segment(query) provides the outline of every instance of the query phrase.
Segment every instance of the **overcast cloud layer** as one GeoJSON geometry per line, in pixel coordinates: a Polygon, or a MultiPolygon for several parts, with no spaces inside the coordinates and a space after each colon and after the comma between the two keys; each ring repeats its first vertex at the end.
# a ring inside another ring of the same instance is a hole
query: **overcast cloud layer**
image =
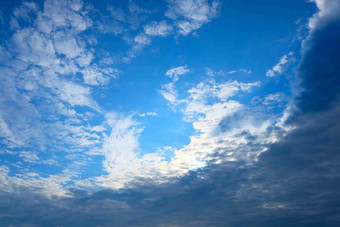
{"type": "MultiPolygon", "coordinates": [[[[253,43],[245,37],[243,32],[237,33],[241,27],[233,26],[234,6],[228,1],[186,0],[171,0],[156,4],[152,1],[98,4],[79,0],[61,1],[47,0],[43,2],[23,2],[3,5],[0,12],[1,30],[0,39],[0,226],[340,226],[340,2],[336,0],[316,0],[309,3],[288,2],[280,7],[302,7],[298,4],[307,4],[312,8],[305,15],[297,15],[298,20],[291,20],[293,35],[272,41],[280,51],[270,53],[271,48],[258,47],[265,51],[266,61],[251,56],[253,45],[265,45],[260,41],[253,43]],[[236,55],[243,64],[225,63],[220,52],[223,47],[231,63],[236,55]],[[240,56],[231,46],[231,42],[244,42],[240,56]],[[227,20],[231,21],[226,33],[220,31],[227,28],[222,26],[227,20]],[[238,40],[230,37],[228,33],[238,35],[238,40]],[[202,52],[208,58],[197,58],[202,52]],[[222,39],[229,37],[230,45],[222,39]]],[[[260,27],[251,34],[251,39],[257,39],[257,31],[267,38],[266,31],[251,12],[264,9],[246,5],[251,1],[241,1],[240,7],[250,14],[249,21],[260,27]]],[[[242,13],[243,25],[249,20],[242,13]]],[[[262,53],[253,53],[260,58],[262,53]]]]}

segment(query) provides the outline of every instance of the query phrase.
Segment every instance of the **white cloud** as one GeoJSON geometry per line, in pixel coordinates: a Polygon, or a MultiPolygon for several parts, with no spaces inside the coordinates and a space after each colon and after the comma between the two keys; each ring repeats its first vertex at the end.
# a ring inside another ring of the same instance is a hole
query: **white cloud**
{"type": "MultiPolygon", "coordinates": [[[[161,156],[155,153],[140,155],[140,151],[138,138],[143,129],[140,125],[140,123],[132,119],[132,116],[125,116],[114,113],[110,113],[106,115],[107,120],[107,124],[111,126],[112,128],[110,135],[106,137],[103,145],[102,152],[105,158],[103,165],[108,174],[90,180],[95,184],[99,184],[102,186],[112,188],[119,188],[132,186],[131,184],[139,178],[150,179],[156,182],[163,182],[167,180],[163,177],[167,176],[168,171],[162,173],[163,169],[167,167],[167,162],[163,161],[161,156]]],[[[81,181],[80,180],[79,184],[86,183],[81,181]]]]}
{"type": "MultiPolygon", "coordinates": [[[[95,59],[93,50],[87,48],[86,38],[81,33],[92,25],[82,1],[57,1],[47,0],[42,11],[37,10],[33,25],[28,26],[18,23],[8,50],[12,58],[1,71],[6,78],[0,78],[1,84],[6,85],[1,94],[9,104],[7,111],[0,107],[0,120],[1,134],[15,147],[35,145],[38,149],[33,152],[19,152],[24,161],[49,164],[56,163],[57,157],[41,161],[39,153],[50,148],[59,151],[61,157],[63,150],[69,154],[66,158],[75,163],[80,163],[77,168],[87,161],[78,160],[80,155],[105,155],[103,165],[108,174],[91,180],[98,185],[117,188],[123,187],[140,178],[146,178],[156,182],[163,182],[186,173],[190,170],[205,166],[212,153],[222,146],[235,147],[243,141],[236,136],[241,130],[215,135],[215,130],[224,118],[229,117],[244,108],[242,104],[230,98],[239,92],[248,91],[259,83],[242,83],[235,81],[217,83],[216,81],[203,82],[187,90],[187,97],[179,99],[175,85],[180,76],[190,72],[186,65],[170,69],[164,74],[172,80],[163,86],[161,93],[170,103],[181,111],[185,119],[192,122],[196,134],[190,138],[191,142],[181,150],[172,149],[174,156],[170,162],[166,162],[160,154],[156,153],[141,155],[138,139],[144,128],[130,116],[122,116],[112,113],[107,115],[105,124],[96,122],[96,126],[91,126],[89,120],[94,114],[103,117],[102,112],[92,97],[93,86],[107,84],[109,79],[117,76],[117,70],[112,68],[103,68],[91,62],[95,59]],[[80,110],[79,106],[88,107],[80,110]],[[41,101],[37,105],[34,100],[41,101]]],[[[203,25],[216,16],[219,3],[195,0],[170,1],[167,16],[175,20],[181,34],[187,34],[203,25]]],[[[67,174],[44,177],[34,173],[12,178],[6,175],[2,187],[12,190],[8,185],[34,187],[39,186],[46,194],[66,195],[62,185],[72,180],[78,173],[69,166],[63,172],[67,174]]],[[[172,25],[162,22],[147,24],[144,28],[144,32],[134,38],[133,43],[137,49],[150,44],[152,36],[166,36],[171,30],[172,25]]],[[[245,121],[240,129],[255,133],[265,129],[266,123],[256,125],[253,120],[245,121]]],[[[155,116],[154,112],[141,113],[140,116],[155,116]]],[[[237,155],[229,155],[228,160],[237,160],[237,155]]],[[[129,20],[116,14],[118,20],[129,20]]],[[[136,6],[132,11],[137,12],[136,6]]]]}
{"type": "Polygon", "coordinates": [[[18,146],[23,146],[24,144],[18,137],[18,135],[15,135],[9,127],[8,123],[4,120],[2,116],[0,114],[0,137],[6,139],[2,139],[1,142],[7,145],[7,148],[12,148],[18,146]]]}
{"type": "Polygon", "coordinates": [[[110,173],[118,172],[122,171],[132,164],[134,159],[136,159],[139,145],[137,138],[142,129],[138,128],[138,123],[132,120],[132,115],[126,118],[117,116],[110,115],[109,123],[112,128],[111,134],[103,145],[103,151],[105,155],[106,159],[104,163],[104,168],[110,173]]]}
{"type": "MultiPolygon", "coordinates": [[[[108,174],[85,181],[78,181],[79,185],[94,185],[99,184],[105,187],[114,188],[131,187],[140,180],[144,182],[147,178],[149,182],[158,183],[166,182],[177,177],[181,176],[191,170],[204,167],[211,159],[210,155],[223,147],[234,151],[229,153],[225,160],[232,161],[250,158],[249,154],[243,154],[237,148],[248,141],[240,138],[239,134],[243,129],[257,135],[264,132],[269,125],[269,123],[250,116],[242,119],[238,126],[231,129],[227,132],[222,132],[216,133],[222,120],[233,115],[244,108],[242,104],[233,100],[229,99],[238,92],[248,91],[255,86],[259,86],[259,83],[240,83],[236,81],[231,81],[223,83],[217,83],[214,81],[210,81],[205,84],[203,82],[188,90],[188,97],[184,99],[178,99],[178,97],[169,98],[169,102],[175,102],[181,112],[190,119],[197,134],[190,137],[190,143],[179,150],[175,149],[170,146],[165,146],[164,149],[173,153],[173,158],[168,162],[164,161],[163,156],[163,152],[141,155],[138,138],[143,129],[137,121],[133,120],[133,115],[125,116],[115,113],[111,113],[106,116],[108,125],[112,127],[111,133],[105,138],[105,142],[102,149],[102,153],[105,157],[104,166],[108,174]],[[211,98],[215,98],[215,102],[210,102],[211,98]]],[[[173,79],[181,74],[187,73],[184,69],[174,68],[166,74],[173,79]]],[[[166,85],[168,90],[175,92],[174,82],[166,85]]],[[[155,115],[153,113],[144,113],[139,116],[155,115]]],[[[272,138],[261,138],[265,142],[272,138]]]]}
{"type": "Polygon", "coordinates": [[[249,74],[253,73],[252,72],[252,71],[248,69],[243,69],[243,68],[227,71],[219,70],[221,71],[213,71],[213,70],[209,68],[205,68],[207,69],[205,70],[207,75],[210,76],[225,76],[229,74],[234,74],[239,72],[249,74]]]}
{"type": "MultiPolygon", "coordinates": [[[[109,82],[109,78],[116,78],[118,73],[117,69],[100,67],[95,64],[91,64],[94,58],[93,49],[87,49],[87,39],[84,39],[82,32],[91,26],[91,20],[87,17],[87,13],[83,6],[82,1],[57,1],[47,0],[41,10],[27,3],[23,3],[23,10],[17,10],[13,17],[17,22],[8,46],[0,48],[3,64],[0,70],[1,99],[0,118],[0,130],[1,142],[10,150],[16,147],[16,155],[22,157],[24,161],[38,164],[57,165],[57,159],[53,156],[54,152],[59,151],[58,159],[65,160],[65,153],[81,152],[96,153],[103,137],[102,133],[104,129],[100,127],[92,127],[89,120],[95,116],[92,111],[100,111],[96,113],[102,114],[92,96],[92,89],[87,85],[104,85],[109,82]],[[26,18],[27,11],[30,17],[25,24],[21,18],[26,18]],[[44,152],[46,159],[40,158],[40,152],[44,152]],[[79,111],[79,106],[89,107],[79,111]],[[83,75],[84,82],[80,79],[83,75]]],[[[62,188],[61,184],[67,180],[56,180],[59,176],[55,175],[45,178],[38,175],[33,179],[25,179],[25,172],[22,176],[10,179],[8,184],[16,185],[21,184],[28,187],[41,184],[52,188],[62,188]]],[[[67,181],[75,176],[69,175],[67,181]]]]}
{"type": "Polygon", "coordinates": [[[147,113],[142,113],[138,115],[141,117],[151,116],[155,116],[159,115],[155,112],[145,112],[147,113]]]}
{"type": "Polygon", "coordinates": [[[72,31],[78,33],[85,30],[92,25],[92,21],[86,16],[87,12],[83,8],[83,2],[75,0],[73,1],[68,1],[62,0],[58,1],[52,0],[47,0],[44,4],[44,11],[38,15],[37,22],[37,26],[38,30],[45,33],[49,33],[53,31],[57,31],[61,29],[63,30],[67,29],[72,28],[72,31]]]}
{"type": "Polygon", "coordinates": [[[167,76],[173,79],[174,83],[175,82],[178,80],[178,76],[181,75],[183,75],[188,73],[191,71],[187,68],[186,64],[185,66],[175,67],[168,70],[165,74],[167,76]]]}
{"type": "Polygon", "coordinates": [[[65,55],[68,58],[74,58],[80,56],[80,55],[84,50],[78,46],[76,39],[72,34],[68,34],[63,31],[62,32],[58,32],[53,35],[53,39],[54,47],[57,53],[65,55]]]}
{"type": "Polygon", "coordinates": [[[14,34],[11,41],[13,48],[9,50],[13,53],[17,54],[17,58],[24,62],[29,64],[31,63],[39,66],[46,67],[55,65],[60,63],[60,61],[55,55],[55,50],[52,41],[45,35],[38,32],[34,29],[28,28],[24,28],[26,29],[19,30],[14,34]]]}
{"type": "Polygon", "coordinates": [[[149,23],[145,26],[144,25],[144,30],[145,34],[149,35],[150,36],[166,36],[174,29],[164,20],[159,22],[158,23],[154,21],[149,23]]]}
{"type": "Polygon", "coordinates": [[[26,172],[23,174],[9,175],[11,169],[6,166],[2,165],[0,168],[0,190],[3,192],[20,192],[20,188],[25,188],[26,190],[30,190],[35,193],[44,195],[50,198],[57,196],[61,197],[69,196],[66,189],[62,186],[70,180],[69,176],[64,174],[62,175],[52,175],[44,177],[37,173],[33,172],[26,172]]]}
{"type": "Polygon", "coordinates": [[[142,33],[142,34],[137,35],[134,39],[135,45],[136,43],[135,48],[138,49],[139,49],[150,44],[151,43],[151,39],[146,35],[142,33]]]}
{"type": "Polygon", "coordinates": [[[311,30],[312,30],[326,22],[333,19],[340,18],[340,2],[336,0],[310,0],[311,2],[315,2],[319,10],[309,21],[309,26],[311,30]]]}
{"type": "Polygon", "coordinates": [[[21,152],[19,155],[19,157],[22,157],[25,162],[29,162],[33,163],[39,160],[40,159],[37,155],[37,154],[30,152],[29,152],[23,151],[25,152],[21,152]]]}
{"type": "Polygon", "coordinates": [[[293,57],[294,53],[293,52],[289,52],[288,54],[283,56],[277,64],[271,69],[266,72],[266,76],[271,77],[272,77],[283,74],[287,68],[288,64],[295,59],[293,57]]]}
{"type": "MultiPolygon", "coordinates": [[[[168,0],[168,9],[165,14],[169,18],[173,20],[170,24],[166,20],[162,20],[159,22],[154,21],[147,23],[144,27],[143,32],[137,35],[131,40],[125,36],[125,39],[132,44],[132,48],[127,52],[127,56],[122,58],[122,61],[126,63],[136,56],[139,51],[144,47],[150,45],[152,38],[158,36],[167,37],[177,26],[178,30],[177,33],[184,35],[188,34],[195,30],[199,29],[202,25],[207,23],[217,15],[220,4],[218,1],[214,1],[210,4],[207,0],[168,0]]],[[[140,14],[152,13],[152,11],[139,8],[136,4],[130,1],[129,9],[132,14],[127,20],[131,25],[133,30],[137,28],[142,20],[140,14]]],[[[121,15],[117,10],[111,7],[110,11],[116,15],[121,15]]],[[[120,19],[121,21],[125,21],[125,19],[120,19]]],[[[118,18],[123,18],[122,16],[118,18]]]]}
{"type": "Polygon", "coordinates": [[[160,92],[163,97],[168,101],[173,104],[175,104],[177,97],[177,93],[173,88],[169,86],[169,83],[168,85],[164,85],[163,88],[165,90],[161,90],[160,92]]]}
{"type": "Polygon", "coordinates": [[[265,97],[263,101],[263,104],[267,105],[272,104],[276,102],[282,102],[286,100],[286,96],[282,93],[279,92],[277,93],[270,94],[266,96],[265,97]]]}
{"type": "MultiPolygon", "coordinates": [[[[239,92],[251,91],[251,88],[259,86],[260,82],[246,83],[242,83],[235,81],[221,82],[219,83],[213,80],[206,82],[200,82],[195,86],[187,90],[188,96],[183,99],[179,99],[173,83],[164,85],[161,94],[174,106],[185,115],[183,119],[192,123],[197,135],[190,137],[190,143],[181,149],[174,151],[174,156],[167,167],[169,171],[175,172],[180,175],[194,169],[204,167],[207,162],[211,160],[211,155],[218,150],[222,152],[229,151],[225,156],[224,161],[232,161],[241,160],[254,161],[259,153],[246,152],[242,152],[242,148],[248,141],[239,134],[243,132],[258,136],[257,144],[266,144],[275,139],[275,137],[266,135],[266,130],[271,124],[271,119],[260,119],[260,117],[251,114],[232,121],[237,122],[237,126],[232,125],[228,128],[224,129],[220,125],[226,119],[231,118],[236,114],[243,111],[246,107],[240,103],[230,99],[239,92]]],[[[174,77],[175,82],[178,78],[175,70],[171,70],[167,76],[174,77]]]]}
{"type": "Polygon", "coordinates": [[[83,52],[77,57],[76,62],[79,66],[84,67],[89,66],[87,65],[91,65],[90,64],[94,58],[93,54],[89,51],[84,50],[86,51],[83,52]]]}
{"type": "Polygon", "coordinates": [[[248,91],[255,86],[259,86],[259,82],[251,83],[240,83],[236,81],[231,81],[223,83],[216,83],[215,81],[211,81],[206,84],[202,82],[187,91],[189,95],[186,99],[177,102],[184,104],[182,111],[185,115],[185,118],[190,121],[194,121],[194,128],[200,131],[205,132],[211,131],[211,129],[217,126],[218,122],[221,122],[222,118],[234,112],[230,110],[234,110],[238,109],[242,106],[237,102],[228,100],[230,97],[234,96],[237,92],[242,91],[248,91]],[[216,101],[211,104],[209,102],[213,97],[216,101]],[[209,127],[209,130],[205,129],[209,127]],[[202,113],[204,117],[206,118],[202,117],[202,113]]]}
{"type": "Polygon", "coordinates": [[[83,69],[82,72],[85,84],[94,85],[105,85],[109,82],[111,78],[117,78],[118,72],[119,72],[118,69],[110,68],[105,68],[103,69],[96,66],[92,66],[83,69]]]}
{"type": "Polygon", "coordinates": [[[167,76],[173,80],[169,83],[162,86],[162,90],[160,92],[162,96],[172,104],[175,105],[176,103],[177,96],[177,92],[175,89],[175,84],[178,80],[179,78],[178,76],[186,74],[190,72],[186,65],[185,66],[175,67],[168,70],[165,74],[167,76]]]}
{"type": "Polygon", "coordinates": [[[183,35],[186,35],[195,30],[199,28],[204,24],[210,22],[211,19],[217,16],[218,11],[220,4],[218,1],[213,1],[210,5],[207,0],[168,0],[169,5],[168,6],[168,11],[166,12],[166,16],[174,20],[179,30],[178,32],[183,35]]]}

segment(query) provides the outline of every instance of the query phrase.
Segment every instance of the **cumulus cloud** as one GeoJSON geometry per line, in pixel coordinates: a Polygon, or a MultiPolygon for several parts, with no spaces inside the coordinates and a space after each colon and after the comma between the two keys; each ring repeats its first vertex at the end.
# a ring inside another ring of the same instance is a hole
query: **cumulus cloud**
{"type": "MultiPolygon", "coordinates": [[[[237,147],[245,141],[239,135],[243,130],[247,130],[249,134],[254,134],[258,135],[265,131],[269,125],[269,121],[259,121],[255,123],[251,116],[247,116],[249,120],[242,119],[242,123],[238,129],[231,130],[221,130],[221,123],[227,118],[231,118],[239,111],[244,110],[245,106],[231,98],[238,93],[248,91],[253,87],[259,86],[260,82],[248,83],[241,83],[236,81],[218,82],[212,80],[205,82],[201,82],[187,90],[188,97],[182,98],[179,97],[175,88],[175,82],[179,81],[178,75],[186,73],[183,67],[171,68],[166,72],[166,76],[172,78],[173,82],[164,85],[160,93],[168,101],[173,110],[182,112],[184,121],[192,122],[193,127],[197,134],[196,136],[191,136],[189,144],[182,149],[175,152],[175,155],[170,165],[185,166],[195,169],[206,166],[208,161],[211,160],[211,155],[224,146],[230,149],[224,160],[235,161],[239,159],[244,159],[240,153],[235,152],[237,147]]],[[[267,137],[269,142],[272,138],[267,137]]],[[[218,162],[222,160],[214,160],[218,162]]]]}
{"type": "Polygon", "coordinates": [[[326,23],[327,23],[331,20],[335,20],[339,19],[340,15],[339,17],[340,4],[338,1],[328,0],[311,0],[311,2],[315,2],[318,8],[318,12],[314,14],[314,15],[309,21],[309,26],[311,30],[315,29],[320,26],[322,26],[326,23]]]}

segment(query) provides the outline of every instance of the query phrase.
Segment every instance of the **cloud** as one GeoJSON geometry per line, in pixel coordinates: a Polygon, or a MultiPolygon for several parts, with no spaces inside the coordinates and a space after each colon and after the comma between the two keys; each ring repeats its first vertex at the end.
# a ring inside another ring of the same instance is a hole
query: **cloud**
{"type": "Polygon", "coordinates": [[[102,118],[102,111],[92,96],[93,86],[102,86],[108,84],[111,78],[117,78],[118,70],[114,68],[94,64],[95,54],[94,49],[90,49],[83,31],[91,28],[92,22],[82,1],[57,1],[47,0],[42,7],[32,3],[26,2],[16,8],[11,20],[13,30],[8,41],[2,44],[1,51],[3,57],[0,80],[1,90],[0,127],[1,143],[5,145],[9,152],[5,152],[15,160],[10,165],[19,175],[14,176],[10,174],[2,179],[3,184],[11,188],[25,187],[32,188],[36,187],[42,190],[49,190],[48,195],[65,195],[63,184],[76,178],[81,170],[81,165],[69,165],[69,163],[86,163],[90,161],[93,154],[97,154],[103,139],[103,130],[99,131],[92,128],[93,120],[102,118]],[[23,166],[29,169],[42,164],[52,165],[54,173],[48,177],[37,174],[34,178],[25,178],[27,170],[23,166]],[[64,180],[52,180],[51,185],[44,182],[60,177],[64,180]],[[69,175],[64,178],[59,176],[64,176],[66,171],[69,175]],[[46,189],[38,185],[46,185],[46,189]],[[85,160],[84,156],[89,154],[85,160]],[[64,163],[61,168],[60,163],[64,163]]]}
{"type": "MultiPolygon", "coordinates": [[[[70,175],[39,176],[39,173],[29,172],[24,176],[12,173],[10,166],[0,165],[0,189],[1,211],[0,221],[3,225],[52,226],[84,226],[89,225],[112,226],[215,226],[223,225],[242,226],[337,226],[339,222],[340,161],[339,148],[340,120],[339,81],[340,47],[338,42],[340,23],[332,19],[319,23],[312,29],[303,53],[302,61],[297,72],[301,82],[301,90],[294,100],[295,108],[286,124],[293,127],[288,130],[274,126],[273,122],[268,122],[268,116],[262,116],[233,99],[234,95],[260,85],[255,83],[205,81],[189,88],[186,97],[175,97],[184,116],[190,103],[197,102],[203,108],[193,108],[188,114],[194,115],[193,122],[219,122],[214,130],[198,125],[197,129],[206,128],[205,132],[191,138],[190,144],[175,152],[175,156],[170,163],[161,161],[161,156],[153,155],[138,156],[138,135],[143,128],[130,116],[121,116],[113,113],[106,116],[106,124],[111,125],[113,129],[107,137],[103,152],[107,169],[111,174],[95,179],[107,187],[120,186],[121,182],[128,183],[134,187],[119,190],[65,187],[70,180],[70,175]],[[164,181],[164,175],[172,177],[181,176],[175,180],[164,181]],[[121,146],[128,152],[122,152],[121,146]]],[[[29,104],[29,97],[25,96],[19,101],[15,95],[12,101],[18,106],[29,111],[35,118],[39,116],[29,104]]],[[[2,78],[4,93],[13,92],[13,77],[2,78]]],[[[274,94],[265,96],[268,102],[278,97],[274,94]]],[[[7,116],[3,115],[9,129],[14,128],[7,121],[7,116]]],[[[100,126],[93,131],[103,131],[100,126]]],[[[5,70],[7,76],[13,73],[5,70]]],[[[34,90],[34,85],[29,87],[34,90]]]]}
{"type": "Polygon", "coordinates": [[[47,33],[54,31],[71,27],[74,32],[80,32],[85,30],[92,25],[92,20],[86,16],[86,12],[83,7],[83,1],[73,1],[69,2],[65,1],[57,1],[49,0],[44,2],[44,11],[38,15],[37,20],[37,27],[40,32],[47,33]]]}
{"type": "MultiPolygon", "coordinates": [[[[148,22],[143,28],[143,31],[141,32],[132,39],[124,37],[132,44],[131,49],[127,52],[127,56],[123,58],[123,62],[127,63],[137,55],[142,48],[151,44],[152,38],[157,37],[167,37],[172,33],[175,26],[179,30],[176,32],[185,36],[195,30],[199,29],[202,25],[207,23],[217,16],[220,3],[215,1],[210,4],[205,0],[184,0],[186,1],[168,0],[168,9],[164,15],[174,21],[170,22],[166,20],[148,22]]],[[[130,1],[129,8],[129,12],[135,16],[131,16],[131,22],[129,23],[136,24],[131,28],[135,30],[145,18],[140,18],[139,14],[151,14],[153,11],[140,8],[134,3],[130,1]]],[[[112,7],[107,8],[111,13],[113,17],[122,22],[126,22],[125,16],[122,10],[112,7]]],[[[104,27],[101,23],[99,27],[104,27]]],[[[122,29],[114,29],[120,31],[122,29]]]]}
{"type": "Polygon", "coordinates": [[[174,83],[175,82],[178,80],[178,76],[181,75],[183,75],[188,73],[191,71],[187,68],[186,64],[185,66],[182,66],[169,69],[165,74],[167,76],[173,79],[174,83]]]}
{"type": "Polygon", "coordinates": [[[158,23],[154,21],[149,23],[145,26],[144,27],[145,34],[146,34],[150,36],[166,36],[172,31],[172,27],[165,21],[164,20],[160,22],[158,22],[158,23]]]}
{"type": "Polygon", "coordinates": [[[339,19],[340,15],[339,14],[340,4],[338,1],[326,0],[311,0],[311,2],[315,2],[318,8],[318,12],[314,14],[312,18],[310,18],[309,22],[309,26],[311,30],[313,30],[324,25],[330,21],[331,20],[335,20],[339,19]]]}
{"type": "Polygon", "coordinates": [[[268,106],[269,106],[273,105],[277,107],[277,106],[281,107],[282,106],[281,103],[284,103],[288,101],[289,100],[288,96],[283,93],[279,92],[274,93],[270,94],[269,94],[263,97],[255,96],[257,97],[252,98],[251,103],[255,105],[266,105],[267,107],[265,108],[269,108],[268,106]]]}
{"type": "Polygon", "coordinates": [[[177,95],[177,91],[175,89],[175,84],[178,80],[179,78],[178,76],[186,74],[190,72],[190,71],[185,64],[185,66],[181,66],[172,68],[166,71],[165,75],[171,78],[172,80],[171,82],[162,86],[163,89],[160,92],[164,98],[173,104],[176,104],[177,95]]]}
{"type": "Polygon", "coordinates": [[[141,117],[151,116],[155,116],[159,115],[155,112],[145,112],[147,113],[142,113],[138,115],[141,117]]]}
{"type": "Polygon", "coordinates": [[[288,54],[283,56],[277,64],[271,69],[266,72],[266,76],[271,77],[272,77],[283,74],[286,70],[288,66],[288,64],[292,62],[294,60],[293,56],[294,54],[293,52],[289,52],[288,54]]]}
{"type": "MultiPolygon", "coordinates": [[[[236,101],[228,100],[238,92],[244,91],[248,91],[255,86],[259,86],[259,83],[241,83],[234,81],[218,84],[211,80],[207,85],[201,83],[187,91],[189,95],[186,99],[180,99],[174,98],[173,102],[189,121],[193,123],[193,127],[198,134],[190,138],[191,142],[182,148],[177,150],[171,150],[174,152],[173,157],[169,162],[164,160],[162,153],[155,153],[143,154],[139,146],[138,139],[143,130],[139,122],[135,120],[133,115],[126,116],[122,114],[111,113],[106,116],[107,120],[106,122],[112,129],[110,134],[104,138],[103,146],[100,152],[104,157],[103,165],[107,173],[97,177],[77,181],[75,185],[84,186],[92,186],[99,185],[103,187],[115,189],[126,188],[132,188],[137,184],[141,184],[145,181],[155,184],[170,182],[186,174],[190,171],[205,167],[210,158],[221,146],[222,141],[227,144],[235,143],[232,150],[237,149],[238,145],[244,143],[239,138],[240,131],[236,130],[219,130],[221,121],[228,116],[232,116],[244,106],[236,101]],[[212,98],[218,99],[211,104],[209,100],[212,98]]],[[[166,92],[176,92],[174,85],[178,79],[178,75],[183,75],[189,72],[186,66],[169,69],[165,74],[173,80],[169,84],[173,87],[165,86],[168,89],[162,93],[167,99],[166,92]]],[[[268,125],[265,121],[261,123],[248,120],[242,127],[242,131],[246,128],[251,133],[258,133],[260,129],[263,133],[268,125]]],[[[229,154],[224,160],[234,161],[241,157],[240,153],[228,152],[229,154]]],[[[146,113],[139,116],[154,115],[154,113],[146,113]]]]}
{"type": "Polygon", "coordinates": [[[25,162],[34,162],[38,160],[39,160],[39,158],[36,154],[28,152],[21,152],[19,156],[20,157],[22,157],[23,158],[25,162]]]}
{"type": "MultiPolygon", "coordinates": [[[[295,118],[287,122],[296,128],[287,132],[271,127],[265,129],[264,138],[274,131],[279,135],[279,140],[261,146],[255,141],[261,141],[260,137],[244,132],[239,134],[239,138],[244,139],[244,144],[234,149],[243,153],[256,152],[266,147],[266,151],[261,153],[257,162],[248,163],[243,161],[224,161],[214,164],[214,159],[208,161],[206,168],[191,172],[178,181],[159,185],[140,186],[133,190],[121,191],[119,195],[114,191],[101,191],[90,195],[80,191],[74,193],[77,203],[86,204],[86,208],[80,206],[73,210],[73,217],[88,217],[88,221],[94,216],[104,225],[109,225],[115,222],[122,226],[155,226],[159,225],[178,226],[238,225],[245,226],[253,225],[264,226],[282,225],[289,226],[337,226],[339,222],[339,162],[340,158],[338,150],[340,129],[339,114],[339,100],[335,99],[338,95],[340,90],[324,93],[328,83],[335,80],[340,73],[335,65],[339,65],[338,50],[340,44],[332,39],[339,36],[329,36],[330,31],[339,32],[339,22],[331,25],[320,27],[309,40],[310,48],[306,50],[298,71],[304,91],[296,97],[299,112],[294,113],[295,118]],[[88,207],[103,207],[103,204],[116,204],[111,209],[110,215],[100,211],[99,215],[90,213],[88,207]],[[316,99],[320,94],[325,94],[329,100],[325,105],[321,103],[325,100],[316,99]],[[315,101],[318,108],[310,112],[310,106],[314,106],[315,101]],[[328,60],[314,64],[320,57],[328,60]],[[135,217],[133,221],[129,221],[131,216],[135,217]],[[325,67],[332,70],[325,72],[325,67]],[[330,64],[334,66],[329,68],[330,64]]],[[[249,110],[246,114],[232,115],[233,119],[224,123],[223,129],[229,130],[241,126],[240,120],[249,119],[249,110]],[[236,125],[225,124],[228,122],[236,125]]],[[[218,160],[229,153],[232,144],[224,147],[219,143],[220,152],[214,152],[218,160]]],[[[83,219],[74,219],[74,223],[82,223],[83,219]]],[[[255,123],[259,119],[254,117],[255,123]]]]}
{"type": "Polygon", "coordinates": [[[210,68],[206,68],[206,70],[205,70],[207,75],[212,77],[213,76],[225,76],[229,74],[234,74],[239,72],[249,74],[253,73],[252,72],[252,71],[248,69],[242,69],[242,68],[229,71],[224,71],[222,70],[218,71],[214,71],[210,68]]]}
{"type": "Polygon", "coordinates": [[[139,49],[140,49],[145,46],[149,45],[151,43],[151,39],[147,35],[143,34],[138,34],[140,35],[137,35],[134,39],[135,44],[137,44],[133,47],[138,50],[139,49]]]}
{"type": "Polygon", "coordinates": [[[91,93],[90,89],[74,83],[70,82],[63,81],[56,87],[57,93],[62,100],[67,101],[70,105],[75,106],[77,105],[82,106],[89,106],[95,108],[96,108],[96,104],[94,103],[90,97],[90,93],[91,93]]]}
{"type": "Polygon", "coordinates": [[[100,68],[97,66],[94,66],[90,67],[84,68],[82,72],[85,84],[87,84],[95,86],[100,85],[104,85],[108,84],[111,78],[117,78],[119,72],[118,69],[112,68],[103,68],[105,69],[100,68]]]}
{"type": "Polygon", "coordinates": [[[186,0],[182,1],[178,0],[168,0],[168,10],[165,15],[170,18],[174,20],[179,30],[178,33],[183,35],[187,35],[193,31],[198,29],[203,25],[209,22],[213,18],[217,16],[220,5],[219,1],[214,1],[210,3],[206,0],[186,0]]]}
{"type": "MultiPolygon", "coordinates": [[[[236,151],[244,141],[239,134],[246,130],[251,134],[259,135],[264,132],[269,125],[269,121],[259,121],[256,123],[252,120],[252,116],[248,116],[248,121],[242,118],[242,122],[239,127],[232,130],[221,130],[221,122],[228,117],[232,117],[238,112],[244,109],[244,105],[232,99],[237,93],[248,91],[253,87],[259,86],[260,82],[248,83],[241,83],[236,81],[218,82],[211,80],[205,83],[201,82],[187,90],[188,97],[184,98],[179,98],[174,84],[179,80],[178,75],[185,73],[184,68],[179,67],[170,69],[166,73],[167,76],[173,79],[173,82],[164,85],[160,92],[166,100],[170,102],[170,107],[175,111],[179,111],[184,115],[183,120],[191,122],[197,135],[190,137],[190,143],[183,148],[176,151],[173,159],[168,165],[174,165],[178,167],[185,166],[190,170],[205,167],[211,158],[212,155],[223,147],[229,147],[230,149],[224,160],[234,161],[245,158],[236,151]]],[[[266,135],[269,140],[273,139],[270,136],[266,135]]],[[[218,162],[222,160],[214,160],[218,162]]]]}

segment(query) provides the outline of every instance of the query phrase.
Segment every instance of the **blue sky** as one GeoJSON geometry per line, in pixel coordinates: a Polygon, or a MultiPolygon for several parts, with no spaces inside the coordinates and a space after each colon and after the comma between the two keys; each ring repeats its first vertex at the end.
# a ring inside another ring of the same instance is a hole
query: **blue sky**
{"type": "Polygon", "coordinates": [[[257,226],[336,226],[340,221],[337,213],[340,203],[338,199],[339,141],[339,34],[340,4],[339,0],[235,1],[210,0],[118,1],[47,0],[43,1],[1,1],[0,6],[0,198],[0,222],[7,226],[233,226],[249,226],[249,222],[257,226]]]}

